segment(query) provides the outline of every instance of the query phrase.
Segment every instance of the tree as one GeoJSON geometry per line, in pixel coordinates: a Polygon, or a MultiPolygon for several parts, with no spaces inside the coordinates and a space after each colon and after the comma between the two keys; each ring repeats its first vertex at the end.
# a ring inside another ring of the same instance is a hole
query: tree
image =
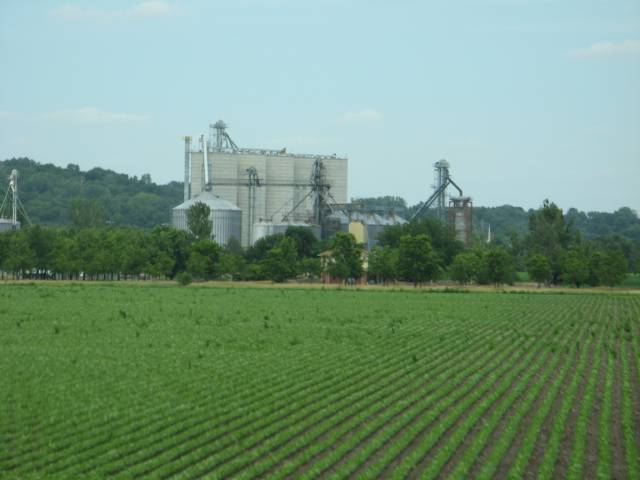
{"type": "Polygon", "coordinates": [[[316,277],[320,276],[321,270],[321,263],[319,257],[305,257],[298,261],[298,266],[297,268],[299,273],[307,277],[316,277]]]}
{"type": "Polygon", "coordinates": [[[105,212],[103,206],[93,199],[88,199],[76,198],[71,203],[71,221],[74,226],[80,228],[88,228],[102,226],[105,224],[105,212]]]}
{"type": "Polygon", "coordinates": [[[269,235],[256,240],[253,245],[249,247],[246,253],[246,257],[249,262],[258,263],[265,259],[268,252],[269,251],[276,246],[284,235],[280,233],[277,234],[269,235]]]}
{"type": "Polygon", "coordinates": [[[529,215],[529,234],[527,240],[530,253],[539,253],[545,256],[549,261],[551,272],[551,283],[558,283],[562,274],[562,263],[563,253],[569,246],[572,242],[573,238],[569,226],[565,223],[562,211],[556,204],[545,200],[542,207],[529,215]]]}
{"type": "Polygon", "coordinates": [[[209,279],[214,276],[216,270],[216,266],[222,251],[221,247],[214,241],[207,239],[200,239],[192,244],[190,257],[187,263],[187,271],[197,278],[204,279],[209,279]]]}
{"type": "Polygon", "coordinates": [[[228,276],[233,280],[242,279],[245,274],[245,271],[247,267],[245,259],[241,256],[233,253],[225,249],[222,253],[216,269],[217,274],[223,276],[228,276]]]}
{"type": "Polygon", "coordinates": [[[424,234],[416,235],[404,235],[400,240],[398,255],[398,271],[401,277],[406,280],[411,282],[416,286],[425,282],[433,280],[437,277],[440,270],[440,259],[432,247],[431,242],[428,236],[424,234]]]}
{"type": "Polygon", "coordinates": [[[465,251],[455,256],[450,267],[450,272],[451,278],[461,284],[466,284],[471,282],[477,278],[478,271],[481,259],[475,251],[465,251]]]}
{"type": "Polygon", "coordinates": [[[211,211],[209,206],[201,201],[197,201],[187,210],[187,225],[190,232],[198,239],[208,239],[211,237],[212,229],[212,222],[210,218],[211,211]]]}
{"type": "Polygon", "coordinates": [[[628,265],[623,252],[619,250],[612,250],[604,253],[604,261],[600,263],[600,268],[598,273],[598,277],[601,283],[608,286],[614,286],[620,284],[625,278],[627,274],[628,265]]]}
{"type": "Polygon", "coordinates": [[[240,240],[235,237],[236,236],[232,236],[228,239],[227,243],[224,247],[225,251],[237,256],[243,256],[245,252],[241,244],[240,240]]]}
{"type": "Polygon", "coordinates": [[[564,281],[574,284],[577,288],[586,283],[589,277],[589,259],[583,247],[578,245],[577,245],[570,248],[564,256],[563,267],[563,276],[564,281]]]}
{"type": "Polygon", "coordinates": [[[76,248],[74,238],[66,232],[61,232],[54,238],[52,249],[52,259],[51,268],[55,273],[59,275],[64,279],[68,279],[77,278],[80,270],[78,258],[75,252],[76,248]]]}
{"type": "Polygon", "coordinates": [[[320,251],[318,249],[319,243],[318,239],[310,228],[294,226],[289,226],[285,232],[285,236],[293,239],[296,245],[297,257],[299,260],[306,258],[316,257],[320,251]]]}
{"type": "Polygon", "coordinates": [[[46,276],[52,260],[53,242],[55,231],[43,228],[38,225],[35,225],[25,230],[28,238],[29,245],[34,253],[35,257],[35,266],[38,271],[38,276],[46,276]]]}
{"type": "Polygon", "coordinates": [[[330,250],[331,254],[326,267],[327,272],[333,277],[341,279],[345,282],[349,279],[358,279],[362,277],[364,272],[362,259],[363,251],[363,246],[357,243],[356,239],[352,234],[338,231],[331,241],[330,246],[330,250]]]}
{"type": "Polygon", "coordinates": [[[431,218],[417,219],[406,224],[386,226],[378,236],[378,241],[381,246],[388,246],[398,248],[402,237],[406,235],[416,236],[421,234],[426,235],[429,239],[432,247],[438,255],[442,266],[446,266],[450,264],[453,259],[463,248],[462,243],[456,240],[454,231],[445,224],[436,219],[431,218]]]}
{"type": "Polygon", "coordinates": [[[374,246],[370,253],[368,263],[368,273],[370,278],[375,278],[382,281],[385,286],[387,282],[395,280],[398,275],[398,250],[390,247],[374,246]]]}
{"type": "Polygon", "coordinates": [[[28,237],[25,230],[18,230],[2,234],[7,236],[7,251],[2,269],[8,271],[13,272],[15,277],[22,278],[24,274],[34,268],[36,261],[36,257],[35,253],[29,245],[28,237]]]}
{"type": "Polygon", "coordinates": [[[527,258],[527,270],[531,278],[539,284],[546,284],[550,281],[552,272],[549,260],[546,256],[540,253],[534,253],[527,258]]]}
{"type": "Polygon", "coordinates": [[[283,237],[279,241],[267,254],[266,258],[262,262],[264,271],[267,277],[275,282],[281,283],[296,275],[296,260],[297,254],[296,243],[293,238],[283,237]]]}
{"type": "Polygon", "coordinates": [[[513,258],[505,248],[501,246],[493,246],[485,251],[480,267],[481,272],[479,275],[484,281],[498,285],[503,283],[512,284],[515,279],[515,268],[513,258]]]}

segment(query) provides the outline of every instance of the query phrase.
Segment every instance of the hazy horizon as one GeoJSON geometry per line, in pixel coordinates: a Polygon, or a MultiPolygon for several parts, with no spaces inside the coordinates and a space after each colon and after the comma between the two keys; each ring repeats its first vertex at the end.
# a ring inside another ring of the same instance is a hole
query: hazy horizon
{"type": "Polygon", "coordinates": [[[613,211],[625,205],[640,211],[640,4],[636,1],[535,2],[531,0],[435,2],[244,0],[236,2],[174,1],[58,1],[24,2],[7,0],[0,4],[0,62],[4,74],[0,79],[0,158],[23,157],[57,165],[77,164],[84,170],[99,167],[138,176],[148,172],[157,184],[183,178],[183,135],[208,135],[208,124],[222,118],[228,123],[230,135],[240,147],[286,148],[295,153],[339,154],[349,158],[349,197],[398,195],[411,205],[429,197],[433,163],[444,157],[451,163],[451,175],[478,206],[511,205],[537,209],[546,197],[562,207],[590,211],[613,211]]]}

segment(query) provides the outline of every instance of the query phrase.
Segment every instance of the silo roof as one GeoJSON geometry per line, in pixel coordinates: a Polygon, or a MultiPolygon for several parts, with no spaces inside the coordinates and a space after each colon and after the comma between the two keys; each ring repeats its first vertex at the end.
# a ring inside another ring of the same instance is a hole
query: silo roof
{"type": "Polygon", "coordinates": [[[204,191],[196,195],[192,198],[173,208],[173,210],[177,210],[188,209],[196,203],[201,202],[207,205],[212,210],[227,210],[238,211],[241,209],[232,203],[219,197],[208,191],[204,191]]]}

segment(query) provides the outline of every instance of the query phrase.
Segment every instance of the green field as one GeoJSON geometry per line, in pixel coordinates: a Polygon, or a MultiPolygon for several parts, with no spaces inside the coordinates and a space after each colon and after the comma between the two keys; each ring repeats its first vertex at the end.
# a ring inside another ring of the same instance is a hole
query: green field
{"type": "Polygon", "coordinates": [[[22,285],[0,284],[0,478],[40,478],[48,474],[58,478],[399,478],[640,478],[640,295],[570,294],[440,293],[423,291],[194,287],[83,284],[22,285]]]}

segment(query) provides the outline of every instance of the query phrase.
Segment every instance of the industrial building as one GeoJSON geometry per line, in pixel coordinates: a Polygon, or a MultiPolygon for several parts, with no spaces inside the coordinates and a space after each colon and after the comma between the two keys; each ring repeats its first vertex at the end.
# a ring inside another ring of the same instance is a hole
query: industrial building
{"type": "MultiPolygon", "coordinates": [[[[379,234],[386,226],[407,223],[394,212],[374,212],[347,202],[347,158],[332,155],[292,154],[284,148],[280,150],[241,148],[232,140],[223,121],[210,125],[209,138],[201,135],[195,145],[190,136],[184,137],[184,203],[172,209],[172,222],[177,228],[186,229],[186,213],[189,207],[200,200],[210,206],[214,237],[218,243],[225,245],[231,237],[237,237],[243,247],[251,246],[262,237],[285,232],[289,226],[303,226],[309,228],[320,238],[329,238],[339,231],[350,232],[369,249],[377,244],[379,234]]],[[[468,245],[472,239],[472,198],[463,196],[462,189],[451,179],[449,163],[444,159],[434,164],[435,180],[432,196],[414,213],[413,219],[429,209],[454,229],[457,239],[468,245]],[[449,197],[446,190],[450,186],[456,187],[459,195],[449,197]]]]}
{"type": "MultiPolygon", "coordinates": [[[[270,232],[285,230],[288,225],[310,225],[318,232],[328,205],[338,206],[347,202],[347,159],[333,155],[291,154],[285,149],[278,150],[239,148],[226,131],[227,127],[221,120],[210,126],[210,135],[208,140],[201,136],[197,145],[192,145],[192,137],[185,137],[184,180],[184,198],[185,202],[207,193],[209,200],[214,196],[237,207],[241,212],[240,242],[245,247],[251,245],[260,237],[270,232]]],[[[187,228],[177,223],[177,216],[174,225],[179,228],[187,228]]],[[[180,210],[186,203],[176,208],[180,210]]]]}

